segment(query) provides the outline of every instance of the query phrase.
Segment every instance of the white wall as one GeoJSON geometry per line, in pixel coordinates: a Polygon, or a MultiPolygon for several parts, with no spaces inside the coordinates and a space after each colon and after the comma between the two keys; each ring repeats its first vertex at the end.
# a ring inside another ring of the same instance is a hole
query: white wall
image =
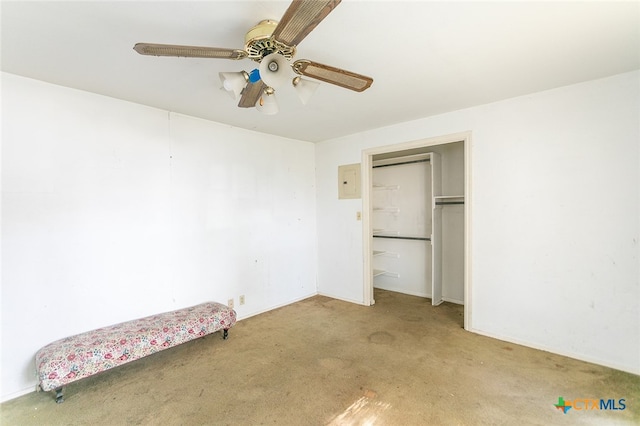
{"type": "Polygon", "coordinates": [[[34,356],[39,348],[58,338],[126,320],[213,300],[224,302],[235,297],[237,315],[242,318],[316,294],[316,248],[314,145],[251,132],[2,73],[2,317],[1,388],[2,401],[35,389],[34,356]],[[246,295],[246,305],[238,306],[238,295],[246,295]]]}
{"type": "Polygon", "coordinates": [[[320,293],[363,303],[362,222],[355,220],[355,212],[363,210],[361,200],[337,200],[336,177],[338,165],[360,162],[363,149],[472,130],[472,158],[471,219],[472,331],[640,374],[640,251],[639,247],[640,209],[640,73],[636,71],[607,78],[396,125],[316,144],[316,166],[318,229],[318,288],[320,293]]]}
{"type": "Polygon", "coordinates": [[[208,300],[224,300],[246,294],[247,305],[235,307],[241,318],[315,294],[317,269],[320,293],[362,303],[362,222],[356,220],[356,211],[363,211],[361,200],[337,200],[337,165],[360,162],[362,149],[472,130],[472,223],[473,331],[630,371],[640,373],[639,249],[640,207],[640,73],[634,72],[371,131],[314,145],[246,131],[2,73],[2,312],[1,391],[2,401],[34,388],[33,356],[40,347],[52,340],[96,327],[208,300]]]}
{"type": "MultiPolygon", "coordinates": [[[[396,190],[373,190],[371,195],[373,209],[371,221],[373,229],[386,229],[380,234],[385,234],[415,237],[431,237],[432,227],[432,217],[431,164],[427,162],[372,168],[372,183],[383,186],[398,185],[396,190]],[[376,207],[380,208],[389,207],[398,208],[398,212],[376,211],[376,207]]],[[[386,270],[388,274],[378,276],[373,279],[374,287],[418,296],[431,297],[432,289],[432,258],[431,242],[422,240],[409,240],[378,238],[372,238],[372,249],[393,253],[391,256],[385,255],[373,257],[372,261],[374,269],[386,270]]]]}

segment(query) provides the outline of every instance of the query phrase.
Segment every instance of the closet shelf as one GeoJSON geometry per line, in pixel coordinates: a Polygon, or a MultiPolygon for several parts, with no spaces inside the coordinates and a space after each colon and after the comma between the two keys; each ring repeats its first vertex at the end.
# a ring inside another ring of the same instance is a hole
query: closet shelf
{"type": "Polygon", "coordinates": [[[373,184],[372,186],[374,190],[396,190],[400,189],[400,186],[398,185],[385,185],[373,184]]]}
{"type": "Polygon", "coordinates": [[[373,211],[376,212],[399,213],[400,211],[401,210],[397,207],[373,207],[373,211]]]}
{"type": "Polygon", "coordinates": [[[399,235],[399,231],[395,231],[383,229],[378,229],[374,228],[373,231],[373,236],[384,234],[385,235],[395,235],[395,236],[399,235]]]}
{"type": "Polygon", "coordinates": [[[378,234],[374,233],[372,237],[375,238],[386,238],[393,239],[410,240],[427,241],[431,241],[431,237],[406,236],[394,235],[388,235],[390,234],[386,232],[383,234],[378,234]]]}
{"type": "Polygon", "coordinates": [[[373,250],[373,256],[379,256],[394,257],[398,258],[400,257],[399,253],[389,252],[390,251],[373,250]]]}
{"type": "Polygon", "coordinates": [[[373,276],[376,277],[383,275],[392,277],[397,278],[401,277],[400,276],[400,274],[395,272],[392,272],[384,270],[373,269],[373,276]]]}
{"type": "Polygon", "coordinates": [[[385,274],[386,271],[383,270],[373,269],[373,276],[376,277],[385,274]]]}

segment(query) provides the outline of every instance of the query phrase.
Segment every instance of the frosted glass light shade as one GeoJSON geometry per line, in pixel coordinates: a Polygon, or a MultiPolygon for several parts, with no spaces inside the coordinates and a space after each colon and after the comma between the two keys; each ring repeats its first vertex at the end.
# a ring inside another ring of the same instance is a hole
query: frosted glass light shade
{"type": "Polygon", "coordinates": [[[293,79],[292,83],[303,105],[306,105],[319,86],[319,83],[314,81],[304,79],[297,77],[293,79]]]}
{"type": "Polygon", "coordinates": [[[256,103],[256,109],[264,114],[268,115],[272,115],[277,114],[279,110],[278,105],[275,98],[275,96],[272,92],[271,94],[263,93],[256,103]]]}
{"type": "Polygon", "coordinates": [[[247,73],[243,71],[239,72],[220,72],[219,76],[224,88],[231,97],[236,100],[240,99],[241,92],[247,83],[247,73]]]}
{"type": "Polygon", "coordinates": [[[282,87],[293,75],[291,67],[288,60],[280,54],[276,53],[273,53],[266,56],[261,60],[259,70],[261,78],[266,85],[275,89],[282,87]]]}

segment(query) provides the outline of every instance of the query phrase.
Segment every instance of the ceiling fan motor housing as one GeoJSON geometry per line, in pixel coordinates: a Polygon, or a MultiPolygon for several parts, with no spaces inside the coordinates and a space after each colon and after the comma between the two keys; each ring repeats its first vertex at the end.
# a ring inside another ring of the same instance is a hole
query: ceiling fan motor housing
{"type": "Polygon", "coordinates": [[[271,37],[278,23],[279,22],[272,20],[263,20],[247,32],[245,36],[245,50],[248,54],[248,58],[253,60],[259,62],[266,56],[273,53],[277,53],[283,56],[288,60],[291,60],[295,54],[295,47],[289,46],[278,42],[271,37]]]}

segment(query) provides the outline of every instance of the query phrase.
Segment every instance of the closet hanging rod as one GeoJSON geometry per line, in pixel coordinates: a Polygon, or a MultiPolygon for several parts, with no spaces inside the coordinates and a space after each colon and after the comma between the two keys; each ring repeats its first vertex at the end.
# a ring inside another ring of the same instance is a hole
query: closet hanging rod
{"type": "Polygon", "coordinates": [[[464,203],[464,201],[436,201],[435,205],[463,205],[464,203]]]}
{"type": "Polygon", "coordinates": [[[409,164],[425,162],[430,162],[430,159],[420,159],[422,160],[417,160],[401,162],[389,164],[375,165],[372,166],[372,168],[376,168],[394,166],[409,164]]]}
{"type": "Polygon", "coordinates": [[[374,235],[371,237],[376,238],[382,238],[395,239],[412,240],[431,241],[431,238],[427,237],[416,237],[400,236],[380,235],[374,235]]]}

